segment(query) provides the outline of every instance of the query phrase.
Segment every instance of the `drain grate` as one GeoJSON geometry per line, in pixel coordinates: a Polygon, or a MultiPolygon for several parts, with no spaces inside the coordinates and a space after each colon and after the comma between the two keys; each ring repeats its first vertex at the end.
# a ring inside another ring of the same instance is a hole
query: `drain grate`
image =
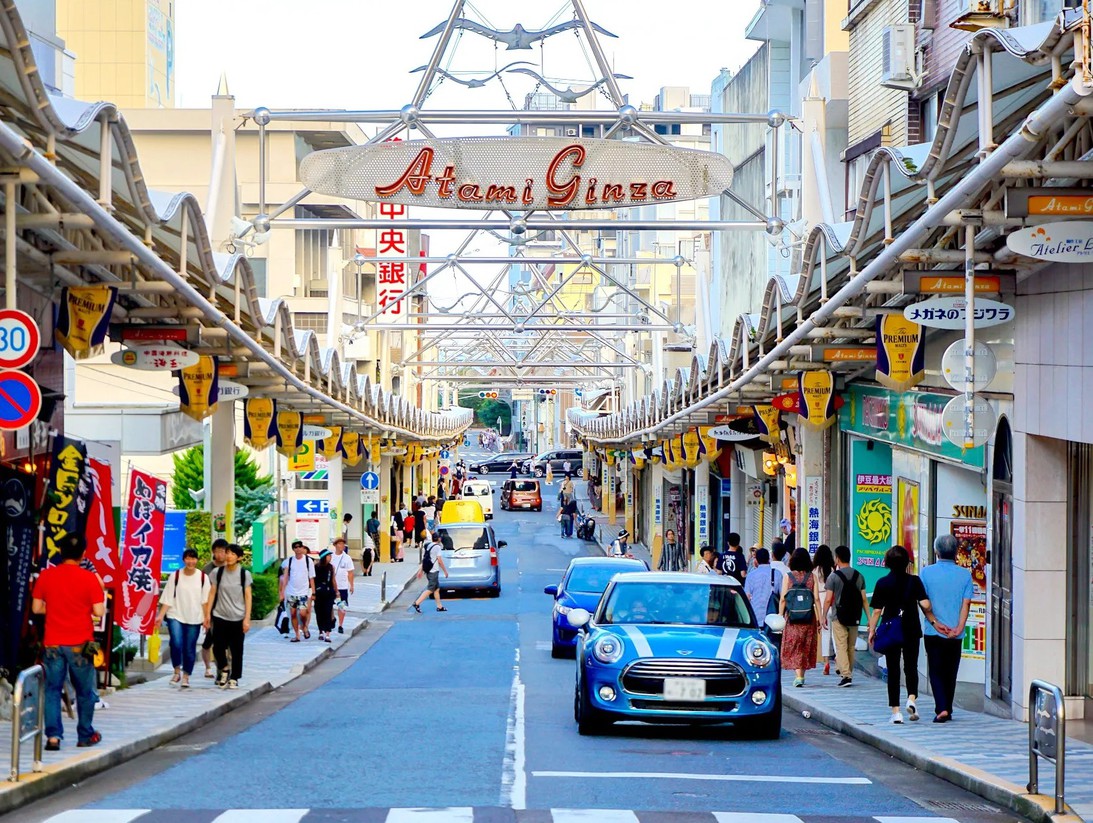
{"type": "Polygon", "coordinates": [[[983,803],[954,801],[930,800],[926,800],[924,804],[933,809],[948,811],[973,812],[988,812],[997,813],[1001,810],[995,806],[983,803]]]}

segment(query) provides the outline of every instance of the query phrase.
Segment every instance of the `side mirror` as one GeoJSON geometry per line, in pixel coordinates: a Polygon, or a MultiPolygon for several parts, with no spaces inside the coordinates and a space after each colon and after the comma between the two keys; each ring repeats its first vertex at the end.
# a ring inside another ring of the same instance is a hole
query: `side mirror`
{"type": "Polygon", "coordinates": [[[558,585],[549,585],[544,588],[544,593],[552,596],[556,597],[558,593],[558,585]]]}
{"type": "Polygon", "coordinates": [[[502,541],[498,541],[498,548],[502,548],[507,547],[508,544],[507,541],[501,540],[502,541]]]}
{"type": "Polygon", "coordinates": [[[783,632],[786,624],[785,618],[777,614],[767,614],[764,620],[765,627],[772,633],[779,634],[783,632]]]}
{"type": "Polygon", "coordinates": [[[591,619],[591,615],[586,609],[576,608],[571,610],[567,616],[567,620],[572,627],[579,629],[585,628],[591,619]]]}

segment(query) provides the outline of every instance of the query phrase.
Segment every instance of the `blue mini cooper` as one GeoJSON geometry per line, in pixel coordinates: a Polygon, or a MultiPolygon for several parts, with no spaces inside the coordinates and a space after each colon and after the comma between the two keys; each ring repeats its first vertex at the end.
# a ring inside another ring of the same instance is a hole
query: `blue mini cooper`
{"type": "MultiPolygon", "coordinates": [[[[778,651],[764,629],[758,626],[742,587],[731,577],[675,573],[620,573],[611,580],[594,613],[574,608],[566,617],[578,630],[574,713],[580,735],[596,734],[615,721],[688,724],[730,722],[761,738],[777,739],[781,730],[781,693],[778,651]]],[[[782,617],[767,617],[767,631],[782,631],[782,617]]]]}
{"type": "Polygon", "coordinates": [[[551,653],[554,658],[573,657],[578,631],[568,621],[568,615],[574,609],[594,610],[612,577],[619,573],[647,571],[649,567],[641,560],[631,558],[598,556],[600,557],[578,557],[571,560],[560,584],[545,587],[544,592],[556,598],[552,612],[552,638],[551,653]]]}

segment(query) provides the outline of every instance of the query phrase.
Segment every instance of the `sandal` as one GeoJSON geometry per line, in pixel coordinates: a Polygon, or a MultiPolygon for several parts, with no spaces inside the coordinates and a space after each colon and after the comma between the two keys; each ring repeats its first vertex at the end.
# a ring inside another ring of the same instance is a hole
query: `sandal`
{"type": "Polygon", "coordinates": [[[305,630],[304,634],[304,638],[306,639],[310,639],[312,637],[311,636],[310,632],[305,630]]]}
{"type": "Polygon", "coordinates": [[[298,637],[294,637],[290,639],[290,642],[295,643],[299,643],[301,639],[298,637]]]}
{"type": "Polygon", "coordinates": [[[60,742],[61,742],[59,738],[52,738],[48,739],[44,747],[46,751],[59,751],[61,748],[60,742]]]}
{"type": "Polygon", "coordinates": [[[77,748],[91,747],[96,745],[102,741],[102,735],[96,731],[88,738],[77,743],[77,748]]]}
{"type": "Polygon", "coordinates": [[[444,612],[449,611],[444,607],[437,607],[436,611],[439,612],[444,612]]]}
{"type": "Polygon", "coordinates": [[[178,684],[181,679],[180,674],[175,673],[170,680],[170,684],[178,684]]]}

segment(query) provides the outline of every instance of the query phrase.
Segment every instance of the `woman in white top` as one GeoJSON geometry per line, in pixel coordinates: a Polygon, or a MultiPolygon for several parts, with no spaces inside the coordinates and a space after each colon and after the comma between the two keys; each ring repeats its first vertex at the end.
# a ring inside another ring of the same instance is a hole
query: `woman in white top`
{"type": "MultiPolygon", "coordinates": [[[[828,545],[822,544],[817,549],[813,558],[814,566],[812,574],[814,579],[816,602],[822,606],[826,599],[826,580],[833,573],[835,566],[833,553],[828,545]]],[[[830,665],[834,652],[830,628],[830,623],[833,618],[833,614],[828,614],[821,622],[820,649],[820,655],[824,663],[824,675],[830,674],[830,665]]],[[[851,674],[844,674],[848,678],[851,674]]]]}
{"type": "Polygon", "coordinates": [[[190,688],[189,679],[195,665],[197,640],[204,618],[204,608],[210,594],[211,582],[204,572],[197,569],[198,555],[194,549],[186,549],[183,554],[184,567],[169,575],[160,598],[160,606],[156,621],[157,628],[166,620],[170,638],[170,652],[174,674],[170,682],[184,688],[190,688]]]}

